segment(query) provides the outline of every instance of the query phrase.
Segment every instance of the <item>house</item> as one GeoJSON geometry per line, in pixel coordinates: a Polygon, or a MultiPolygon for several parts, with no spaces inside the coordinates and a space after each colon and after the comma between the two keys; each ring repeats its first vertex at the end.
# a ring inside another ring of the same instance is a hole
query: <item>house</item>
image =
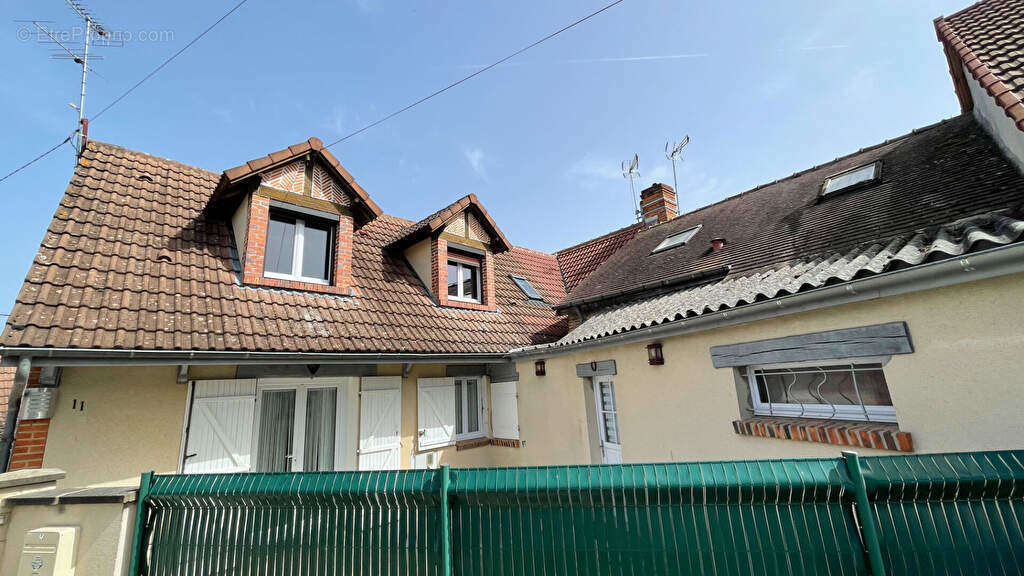
{"type": "Polygon", "coordinates": [[[0,338],[4,364],[17,367],[10,397],[21,418],[4,439],[13,442],[8,469],[60,468],[63,486],[133,483],[141,472],[303,471],[512,465],[830,455],[846,445],[871,453],[1019,448],[1024,398],[1017,392],[1024,339],[1024,274],[1023,76],[1001,54],[1020,49],[1021,12],[1010,2],[988,0],[935,23],[964,113],[682,215],[673,188],[657,183],[641,193],[642,222],[549,255],[512,244],[475,194],[466,196],[416,222],[388,215],[317,138],[216,173],[98,141],[88,142],[0,338]]]}

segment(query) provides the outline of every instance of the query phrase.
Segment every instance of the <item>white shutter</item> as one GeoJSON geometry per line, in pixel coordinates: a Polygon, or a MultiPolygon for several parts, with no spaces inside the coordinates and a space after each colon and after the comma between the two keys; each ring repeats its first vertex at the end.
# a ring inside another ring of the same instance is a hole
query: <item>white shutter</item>
{"type": "Polygon", "coordinates": [[[183,473],[229,473],[250,471],[256,383],[255,379],[242,380],[223,380],[195,381],[183,467],[183,473]]]}
{"type": "Polygon", "coordinates": [[[358,466],[358,470],[395,470],[400,468],[401,427],[401,391],[402,379],[399,375],[392,377],[363,377],[360,395],[360,428],[358,466]]]}
{"type": "Polygon", "coordinates": [[[423,449],[453,444],[455,425],[455,395],[454,378],[418,378],[418,448],[423,449]]]}
{"type": "Polygon", "coordinates": [[[507,439],[519,439],[518,408],[517,382],[495,382],[491,384],[492,429],[494,438],[507,439]]]}

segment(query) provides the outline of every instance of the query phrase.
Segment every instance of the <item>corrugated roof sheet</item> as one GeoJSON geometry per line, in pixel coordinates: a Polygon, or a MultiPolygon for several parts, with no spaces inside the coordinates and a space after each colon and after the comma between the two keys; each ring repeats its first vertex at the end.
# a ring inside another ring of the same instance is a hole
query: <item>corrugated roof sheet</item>
{"type": "Polygon", "coordinates": [[[1018,208],[979,215],[940,226],[864,244],[846,252],[828,252],[764,271],[733,277],[714,283],[682,290],[596,311],[579,326],[550,347],[556,347],[586,341],[733,308],[764,300],[805,291],[880,273],[1017,241],[1024,235],[1024,211],[1018,208]]]}

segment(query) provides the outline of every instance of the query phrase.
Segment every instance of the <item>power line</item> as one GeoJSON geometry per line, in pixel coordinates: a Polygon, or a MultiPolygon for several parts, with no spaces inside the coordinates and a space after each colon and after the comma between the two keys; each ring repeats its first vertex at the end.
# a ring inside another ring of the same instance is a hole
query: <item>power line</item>
{"type": "Polygon", "coordinates": [[[198,35],[135,84],[92,117],[91,120],[93,122],[148,80],[155,75],[168,64],[174,60],[190,47],[201,39],[214,28],[238,9],[245,4],[248,0],[240,0],[236,5],[209,26],[198,35]]]}
{"type": "Polygon", "coordinates": [[[39,155],[1,178],[0,177],[0,182],[2,182],[38,161],[42,159],[69,142],[73,136],[69,136],[62,141],[45,152],[39,155]]]}
{"type": "Polygon", "coordinates": [[[576,26],[598,15],[623,2],[625,0],[615,0],[615,1],[560,29],[479,70],[428,95],[367,125],[330,143],[325,147],[330,147],[345,141],[433,98],[495,67],[576,26]]]}
{"type": "MultiPolygon", "coordinates": [[[[113,107],[183,53],[187,49],[197,42],[249,0],[240,0],[238,3],[189,42],[159,65],[135,84],[112,101],[91,119],[93,122],[100,116],[113,107]]],[[[70,141],[71,135],[58,144],[4,176],[0,179],[1,183],[12,176],[46,157],[70,141]]]]}

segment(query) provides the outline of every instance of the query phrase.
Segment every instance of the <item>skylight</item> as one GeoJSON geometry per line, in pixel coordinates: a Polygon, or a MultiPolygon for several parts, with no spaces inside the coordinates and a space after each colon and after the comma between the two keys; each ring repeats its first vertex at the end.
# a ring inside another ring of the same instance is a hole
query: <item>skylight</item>
{"type": "Polygon", "coordinates": [[[697,226],[669,236],[667,237],[651,252],[652,254],[671,249],[685,244],[703,227],[699,225],[697,226]]]}
{"type": "Polygon", "coordinates": [[[517,285],[526,295],[526,296],[531,299],[544,301],[541,295],[526,278],[520,276],[510,275],[512,279],[517,285]]]}
{"type": "Polygon", "coordinates": [[[846,171],[826,178],[822,189],[822,195],[824,196],[862,184],[869,183],[880,178],[881,162],[876,162],[862,166],[846,171]]]}

